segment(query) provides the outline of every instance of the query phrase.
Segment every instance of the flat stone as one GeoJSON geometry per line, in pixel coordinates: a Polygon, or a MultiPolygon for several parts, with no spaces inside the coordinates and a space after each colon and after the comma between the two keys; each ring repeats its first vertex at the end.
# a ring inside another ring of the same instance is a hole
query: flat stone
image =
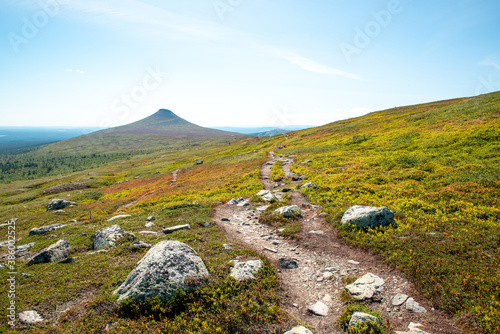
{"type": "Polygon", "coordinates": [[[76,205],[76,203],[60,199],[54,199],[47,205],[46,210],[49,211],[58,210],[63,209],[67,207],[72,205],[76,205]]]}
{"type": "Polygon", "coordinates": [[[221,221],[228,222],[231,220],[227,218],[222,218],[221,221]]]}
{"type": "Polygon", "coordinates": [[[414,299],[410,297],[406,300],[406,304],[405,305],[407,310],[413,312],[422,314],[427,312],[425,308],[419,305],[414,299]]]}
{"type": "Polygon", "coordinates": [[[155,224],[154,222],[153,222],[147,222],[144,226],[148,228],[156,225],[155,224]]]}
{"type": "Polygon", "coordinates": [[[158,232],[152,231],[139,231],[139,234],[148,235],[158,235],[158,232]]]}
{"type": "Polygon", "coordinates": [[[399,306],[403,304],[409,297],[409,296],[405,294],[397,293],[393,298],[391,302],[393,306],[399,306]]]}
{"type": "Polygon", "coordinates": [[[307,310],[309,312],[315,315],[320,316],[327,316],[329,310],[328,308],[323,302],[319,301],[314,304],[308,307],[307,310]]]}
{"type": "Polygon", "coordinates": [[[275,253],[279,252],[278,251],[274,249],[268,247],[264,247],[265,250],[275,253]]]}
{"type": "Polygon", "coordinates": [[[239,203],[238,202],[237,207],[246,207],[250,205],[249,202],[245,201],[239,203]]]}
{"type": "Polygon", "coordinates": [[[152,246],[151,244],[147,243],[146,243],[143,241],[136,241],[130,246],[137,248],[151,248],[152,246]]]}
{"type": "Polygon", "coordinates": [[[116,216],[115,216],[107,220],[107,222],[110,222],[117,219],[126,218],[132,216],[130,215],[118,215],[116,216]]]}
{"type": "Polygon", "coordinates": [[[168,234],[181,230],[190,230],[191,228],[189,224],[185,224],[183,225],[179,225],[171,227],[165,228],[162,229],[162,230],[164,234],[168,234]]]}
{"type": "Polygon", "coordinates": [[[224,249],[227,250],[234,250],[233,246],[228,244],[223,244],[224,249]]]}
{"type": "Polygon", "coordinates": [[[28,310],[30,311],[24,311],[19,313],[18,316],[20,323],[28,325],[33,324],[40,322],[42,322],[45,320],[37,313],[39,312],[32,310],[28,310]]]}
{"type": "Polygon", "coordinates": [[[234,199],[232,199],[226,204],[230,205],[234,205],[238,204],[238,201],[237,200],[233,198],[234,199]]]}
{"type": "Polygon", "coordinates": [[[43,234],[54,231],[61,228],[66,226],[60,223],[56,223],[58,224],[54,224],[41,227],[38,228],[34,228],[30,230],[29,235],[36,235],[43,234]]]}
{"type": "Polygon", "coordinates": [[[251,280],[255,279],[254,274],[258,272],[264,265],[263,260],[252,260],[244,262],[237,262],[233,268],[232,268],[230,273],[231,277],[232,277],[238,281],[251,280]]]}
{"type": "Polygon", "coordinates": [[[324,231],[320,230],[312,230],[308,232],[311,234],[323,235],[324,233],[324,231]]]}
{"type": "Polygon", "coordinates": [[[151,222],[156,220],[155,216],[149,216],[147,219],[148,222],[151,222]]]}
{"type": "Polygon", "coordinates": [[[359,262],[352,260],[348,260],[347,263],[355,265],[359,265],[359,262]]]}

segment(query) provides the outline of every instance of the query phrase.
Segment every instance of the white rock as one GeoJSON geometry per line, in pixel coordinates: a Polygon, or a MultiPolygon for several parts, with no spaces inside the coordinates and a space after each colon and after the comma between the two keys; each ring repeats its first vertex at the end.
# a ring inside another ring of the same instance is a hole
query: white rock
{"type": "Polygon", "coordinates": [[[24,311],[19,313],[18,316],[19,321],[23,324],[32,324],[44,321],[44,319],[39,315],[37,311],[31,310],[29,311],[24,311]]]}
{"type": "Polygon", "coordinates": [[[132,216],[130,215],[118,215],[116,216],[115,216],[107,220],[107,222],[110,222],[114,220],[124,218],[132,216]]]}
{"type": "Polygon", "coordinates": [[[355,281],[355,282],[346,286],[345,290],[351,294],[353,298],[357,300],[361,300],[370,299],[377,295],[381,292],[383,288],[384,280],[381,278],[370,273],[368,273],[355,281]]]}
{"type": "Polygon", "coordinates": [[[395,306],[399,306],[403,304],[408,298],[409,296],[405,294],[403,294],[399,293],[395,295],[392,300],[392,305],[395,306]]]}
{"type": "Polygon", "coordinates": [[[307,311],[313,314],[320,316],[327,316],[329,308],[328,310],[328,308],[323,302],[319,301],[318,302],[312,305],[307,308],[307,311]]]}
{"type": "Polygon", "coordinates": [[[406,308],[409,312],[410,311],[417,313],[422,313],[422,314],[427,312],[424,308],[417,303],[414,299],[410,297],[406,301],[406,308]]]}
{"type": "Polygon", "coordinates": [[[284,333],[285,334],[313,334],[310,330],[302,326],[298,326],[291,329],[291,330],[284,333]]]}
{"type": "Polygon", "coordinates": [[[359,262],[352,260],[350,260],[346,261],[350,264],[357,265],[359,265],[359,262]]]}
{"type": "Polygon", "coordinates": [[[406,332],[400,331],[396,331],[396,334],[430,334],[420,329],[419,327],[423,326],[422,325],[418,323],[415,323],[411,322],[408,327],[409,329],[410,330],[406,332]]]}

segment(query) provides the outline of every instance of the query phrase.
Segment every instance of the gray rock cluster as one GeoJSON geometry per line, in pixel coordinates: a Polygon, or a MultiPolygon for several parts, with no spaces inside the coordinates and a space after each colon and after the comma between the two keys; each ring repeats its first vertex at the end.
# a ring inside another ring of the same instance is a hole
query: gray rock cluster
{"type": "Polygon", "coordinates": [[[269,202],[273,202],[278,201],[278,199],[274,194],[274,193],[268,190],[262,190],[257,193],[257,196],[261,197],[264,201],[269,202]]]}

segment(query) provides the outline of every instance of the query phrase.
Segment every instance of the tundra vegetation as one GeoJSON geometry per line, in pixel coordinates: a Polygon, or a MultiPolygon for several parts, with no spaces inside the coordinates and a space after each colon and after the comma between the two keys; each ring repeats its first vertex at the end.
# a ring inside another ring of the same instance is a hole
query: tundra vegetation
{"type": "MultiPolygon", "coordinates": [[[[69,240],[74,262],[41,264],[28,267],[21,257],[17,262],[16,306],[19,311],[35,309],[52,321],[30,328],[20,325],[12,330],[4,320],[0,321],[0,332],[61,333],[79,333],[100,332],[108,326],[111,331],[188,332],[192,333],[271,332],[283,333],[297,323],[280,309],[280,285],[276,273],[267,259],[255,281],[237,282],[229,276],[232,258],[259,258],[258,254],[237,246],[232,250],[224,250],[225,236],[215,224],[207,227],[200,223],[210,222],[214,206],[231,198],[250,197],[263,188],[258,176],[268,150],[284,156],[296,155],[291,170],[317,186],[302,190],[310,202],[323,206],[329,221],[350,244],[370,250],[406,273],[435,308],[447,312],[473,333],[500,333],[500,92],[487,95],[395,108],[315,128],[262,139],[240,138],[179,144],[162,148],[144,143],[127,153],[105,153],[80,150],[72,157],[69,149],[61,155],[49,153],[51,146],[14,156],[0,156],[0,216],[5,220],[16,217],[17,245],[34,243],[29,252],[34,253],[62,238],[69,240]],[[93,232],[116,223],[149,244],[174,239],[188,244],[200,255],[213,279],[203,288],[182,293],[166,304],[152,298],[141,303],[116,302],[117,296],[112,294],[147,250],[131,247],[132,241],[124,238],[107,251],[90,255],[93,232]],[[352,205],[386,206],[394,212],[397,226],[362,231],[339,223],[343,213],[352,205]],[[45,210],[52,198],[61,198],[78,203],[58,214],[45,210]],[[32,228],[63,222],[67,226],[45,235],[28,235],[32,228]],[[193,228],[163,235],[160,228],[188,223],[193,228]],[[146,218],[156,216],[155,226],[145,229],[146,218]],[[111,223],[106,221],[117,214],[131,215],[111,223]],[[157,231],[159,235],[139,234],[143,230],[157,231]],[[177,180],[173,182],[173,171],[177,171],[177,180]]],[[[0,305],[8,305],[7,283],[0,286],[0,305]]],[[[268,218],[269,225],[286,226],[276,219],[268,218]]],[[[6,239],[6,227],[0,229],[0,241],[6,239]]],[[[6,283],[7,270],[1,269],[0,279],[6,283]]],[[[6,319],[7,308],[0,308],[0,319],[6,319]]],[[[278,169],[274,167],[273,177],[281,177],[278,169]]],[[[290,230],[301,230],[291,222],[290,230]]]]}

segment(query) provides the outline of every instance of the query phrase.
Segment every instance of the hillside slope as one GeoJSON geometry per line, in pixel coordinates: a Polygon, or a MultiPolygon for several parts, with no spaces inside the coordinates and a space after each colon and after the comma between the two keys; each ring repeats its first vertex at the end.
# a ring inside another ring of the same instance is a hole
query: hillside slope
{"type": "Polygon", "coordinates": [[[173,149],[185,148],[203,141],[224,141],[246,137],[249,137],[241,134],[202,127],[187,121],[177,115],[171,111],[166,109],[161,109],[154,114],[137,122],[126,125],[103,130],[83,136],[67,140],[50,145],[42,149],[45,152],[90,153],[128,152],[138,150],[173,149]]]}

